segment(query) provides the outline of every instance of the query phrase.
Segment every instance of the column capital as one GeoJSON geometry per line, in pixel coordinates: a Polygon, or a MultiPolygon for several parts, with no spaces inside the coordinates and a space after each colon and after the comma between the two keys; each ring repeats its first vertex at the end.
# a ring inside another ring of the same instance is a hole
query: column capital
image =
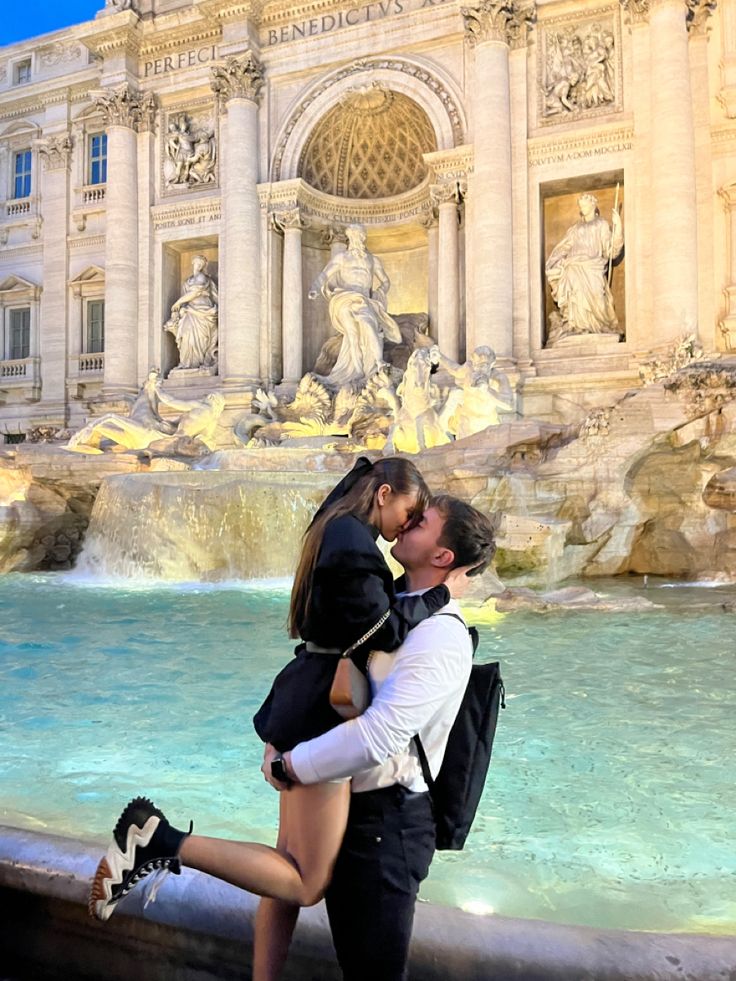
{"type": "Polygon", "coordinates": [[[718,194],[722,201],[727,212],[733,212],[736,208],[736,181],[734,181],[725,185],[718,189],[718,194]]]}
{"type": "Polygon", "coordinates": [[[443,181],[429,186],[430,198],[433,204],[437,207],[447,203],[461,204],[467,189],[466,181],[456,180],[443,181]]]}
{"type": "Polygon", "coordinates": [[[33,142],[42,157],[45,171],[54,171],[68,168],[70,157],[73,147],[72,136],[68,132],[33,142]]]}
{"type": "Polygon", "coordinates": [[[686,21],[688,30],[692,36],[706,35],[710,29],[709,19],[717,8],[717,4],[716,0],[686,0],[687,12],[686,21]]]}
{"type": "Polygon", "coordinates": [[[330,247],[337,242],[347,245],[347,239],[345,226],[336,224],[332,224],[323,226],[320,231],[320,241],[323,246],[330,247]]]}
{"type": "Polygon", "coordinates": [[[430,204],[419,218],[419,224],[428,232],[438,227],[438,215],[434,206],[430,204]]]}
{"type": "Polygon", "coordinates": [[[621,7],[628,16],[628,23],[633,24],[646,23],[649,21],[650,9],[650,0],[620,0],[621,7]]]}
{"type": "Polygon", "coordinates": [[[526,2],[519,0],[481,0],[475,5],[461,8],[467,42],[472,46],[491,41],[503,43],[511,47],[523,46],[526,42],[528,31],[536,21],[536,1],[526,2]]]}
{"type": "Polygon", "coordinates": [[[151,92],[143,94],[135,90],[127,83],[118,86],[100,90],[93,94],[95,107],[101,111],[105,124],[109,126],[113,125],[126,127],[137,131],[152,128],[155,117],[156,108],[155,97],[151,92]]]}
{"type": "Polygon", "coordinates": [[[271,213],[272,226],[281,231],[292,230],[302,231],[306,227],[306,223],[303,219],[300,210],[298,206],[294,206],[277,210],[271,213]]]}
{"type": "Polygon", "coordinates": [[[233,57],[228,58],[225,65],[217,65],[211,68],[211,88],[222,103],[226,103],[233,99],[242,99],[258,103],[259,95],[264,83],[264,72],[261,64],[252,51],[247,51],[241,58],[233,57]]]}

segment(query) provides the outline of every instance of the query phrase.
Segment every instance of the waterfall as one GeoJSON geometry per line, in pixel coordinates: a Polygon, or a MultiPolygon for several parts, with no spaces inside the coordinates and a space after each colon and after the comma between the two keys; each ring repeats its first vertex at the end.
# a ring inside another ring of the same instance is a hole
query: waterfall
{"type": "Polygon", "coordinates": [[[304,531],[314,512],[336,479],[332,474],[261,473],[229,471],[191,471],[185,472],[116,475],[103,480],[92,513],[90,525],[76,568],[82,575],[174,581],[206,581],[282,577],[294,573],[304,531]]]}

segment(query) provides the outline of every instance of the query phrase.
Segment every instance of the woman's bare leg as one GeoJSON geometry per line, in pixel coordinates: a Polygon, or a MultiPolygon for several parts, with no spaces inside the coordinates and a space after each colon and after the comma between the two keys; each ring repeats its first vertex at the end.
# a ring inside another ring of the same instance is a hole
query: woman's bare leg
{"type": "MultiPolygon", "coordinates": [[[[259,904],[254,925],[254,947],[252,981],[278,981],[284,966],[298,917],[299,907],[280,900],[262,897],[259,904]]],[[[280,796],[280,808],[279,831],[276,848],[281,855],[286,853],[287,828],[286,803],[289,795],[284,791],[280,796]]]]}
{"type": "Polygon", "coordinates": [[[300,906],[311,906],[320,900],[329,881],[345,830],[349,803],[350,784],[346,782],[305,786],[297,785],[282,794],[286,796],[281,817],[286,819],[286,835],[283,854],[275,848],[256,843],[231,841],[192,835],[184,840],[179,855],[182,864],[197,869],[261,896],[277,899],[300,906]]]}
{"type": "Polygon", "coordinates": [[[278,981],[284,968],[292,937],[297,921],[300,907],[283,901],[269,898],[262,898],[259,904],[254,927],[254,951],[252,981],[278,981]]]}

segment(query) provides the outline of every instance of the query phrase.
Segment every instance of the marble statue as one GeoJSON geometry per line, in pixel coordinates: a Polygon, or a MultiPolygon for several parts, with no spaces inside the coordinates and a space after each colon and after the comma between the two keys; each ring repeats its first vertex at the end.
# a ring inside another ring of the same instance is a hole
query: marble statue
{"type": "Polygon", "coordinates": [[[389,432],[386,447],[388,453],[399,452],[414,453],[451,442],[436,410],[438,399],[431,382],[432,375],[438,366],[438,348],[416,349],[409,359],[404,375],[396,391],[396,403],[393,407],[394,423],[389,432]]]}
{"type": "Polygon", "coordinates": [[[128,10],[137,11],[133,0],[105,0],[105,7],[112,12],[116,12],[128,10]]]}
{"type": "Polygon", "coordinates": [[[206,274],[208,261],[203,255],[196,255],[192,260],[192,275],[184,282],[182,294],[172,306],[170,318],[164,326],[164,330],[174,335],[179,353],[179,364],[173,371],[185,369],[212,369],[217,366],[218,322],[218,294],[216,282],[206,274]]]}
{"type": "Polygon", "coordinates": [[[161,372],[156,368],[152,368],[132,406],[128,416],[110,413],[96,419],[72,436],[65,448],[71,451],[89,454],[100,454],[104,452],[102,442],[106,440],[114,451],[142,450],[161,440],[171,441],[182,437],[200,440],[211,449],[215,447],[214,437],[219,418],[225,406],[225,398],[220,394],[212,393],[203,400],[181,400],[162,390],[161,372]],[[166,420],[160,414],[161,404],[181,413],[178,419],[166,420]]]}
{"type": "Polygon", "coordinates": [[[314,300],[320,292],[328,301],[331,325],[342,338],[339,354],[332,370],[322,379],[325,383],[338,388],[347,385],[359,387],[383,364],[383,348],[384,338],[398,344],[403,341],[398,325],[387,312],[386,299],[390,284],[380,259],[367,251],[365,228],[361,225],[350,225],[346,230],[348,245],[346,250],[335,255],[316,279],[307,295],[314,300]]]}
{"type": "Polygon", "coordinates": [[[210,129],[193,130],[190,121],[186,115],[181,115],[175,120],[170,121],[165,145],[167,158],[164,163],[164,175],[168,186],[191,186],[215,182],[216,147],[214,132],[210,129]]]}
{"type": "Polygon", "coordinates": [[[612,211],[611,226],[600,216],[597,199],[593,194],[585,193],[578,198],[580,217],[551,252],[545,266],[548,282],[559,313],[550,317],[550,329],[547,344],[552,345],[565,336],[587,334],[619,334],[620,330],[609,282],[610,265],[622,254],[624,242],[620,215],[616,209],[612,211]]]}
{"type": "Polygon", "coordinates": [[[438,349],[433,349],[432,355],[440,367],[447,371],[456,385],[450,390],[440,412],[440,421],[445,431],[458,440],[499,424],[499,412],[513,409],[513,394],[509,380],[505,373],[495,368],[496,355],[488,346],[480,346],[474,350],[466,362],[460,365],[443,356],[438,349]]]}

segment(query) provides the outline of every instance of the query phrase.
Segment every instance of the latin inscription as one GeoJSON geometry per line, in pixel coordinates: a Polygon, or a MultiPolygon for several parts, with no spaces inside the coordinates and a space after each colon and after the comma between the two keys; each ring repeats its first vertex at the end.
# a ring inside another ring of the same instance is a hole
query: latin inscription
{"type": "Polygon", "coordinates": [[[162,58],[145,62],[144,77],[161,75],[169,72],[181,70],[214,61],[216,57],[216,46],[212,46],[182,52],[162,58]]]}
{"type": "Polygon", "coordinates": [[[344,28],[377,21],[396,14],[400,14],[409,9],[421,9],[443,5],[448,0],[377,0],[345,10],[302,21],[296,21],[268,31],[268,42],[269,46],[315,36],[344,28]]]}

